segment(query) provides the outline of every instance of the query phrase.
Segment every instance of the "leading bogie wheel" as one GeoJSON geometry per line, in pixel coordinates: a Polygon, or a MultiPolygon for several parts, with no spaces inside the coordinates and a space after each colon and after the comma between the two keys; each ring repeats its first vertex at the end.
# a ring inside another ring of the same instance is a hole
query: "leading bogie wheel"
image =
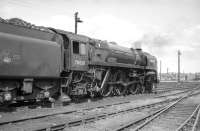
{"type": "Polygon", "coordinates": [[[141,83],[137,83],[137,94],[143,94],[145,92],[145,88],[141,83]]]}
{"type": "Polygon", "coordinates": [[[138,84],[132,84],[129,88],[129,92],[133,95],[137,94],[138,91],[138,87],[137,89],[138,84]]]}

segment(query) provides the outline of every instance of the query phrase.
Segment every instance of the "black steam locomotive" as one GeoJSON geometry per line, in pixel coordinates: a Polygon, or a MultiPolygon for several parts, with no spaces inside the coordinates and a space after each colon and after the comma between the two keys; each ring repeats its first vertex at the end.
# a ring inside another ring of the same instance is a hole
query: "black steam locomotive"
{"type": "Polygon", "coordinates": [[[64,101],[75,98],[79,98],[85,96],[94,97],[101,96],[124,95],[148,92],[149,94],[156,87],[157,79],[157,61],[155,57],[139,49],[135,49],[122,47],[112,42],[103,41],[61,30],[50,28],[36,26],[19,19],[16,18],[8,20],[0,19],[0,103],[35,100],[42,100],[47,99],[51,100],[59,98],[64,101]]]}

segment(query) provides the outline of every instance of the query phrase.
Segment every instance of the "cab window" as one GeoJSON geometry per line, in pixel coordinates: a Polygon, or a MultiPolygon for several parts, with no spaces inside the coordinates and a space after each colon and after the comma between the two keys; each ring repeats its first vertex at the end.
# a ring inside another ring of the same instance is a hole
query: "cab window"
{"type": "Polygon", "coordinates": [[[73,41],[73,53],[75,54],[79,54],[79,42],[75,41],[73,41]]]}
{"type": "Polygon", "coordinates": [[[75,54],[86,55],[86,47],[85,43],[80,43],[76,41],[73,41],[73,53],[75,54]]]}
{"type": "Polygon", "coordinates": [[[84,43],[80,43],[80,54],[82,55],[86,55],[86,45],[84,43]]]}

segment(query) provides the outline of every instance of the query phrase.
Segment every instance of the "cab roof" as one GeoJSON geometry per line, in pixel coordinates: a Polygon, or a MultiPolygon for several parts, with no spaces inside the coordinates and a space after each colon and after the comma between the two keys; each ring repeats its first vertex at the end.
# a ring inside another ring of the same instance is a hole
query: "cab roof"
{"type": "Polygon", "coordinates": [[[90,38],[86,36],[78,34],[77,34],[70,32],[62,30],[56,29],[54,29],[56,32],[62,34],[66,36],[71,40],[79,41],[84,42],[89,42],[90,38]]]}

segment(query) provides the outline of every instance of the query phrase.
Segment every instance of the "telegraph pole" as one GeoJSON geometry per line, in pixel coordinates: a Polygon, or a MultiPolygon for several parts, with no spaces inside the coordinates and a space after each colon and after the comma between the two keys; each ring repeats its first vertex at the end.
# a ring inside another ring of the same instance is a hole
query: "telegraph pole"
{"type": "Polygon", "coordinates": [[[162,63],[160,59],[160,61],[160,82],[161,80],[161,71],[162,63]]]}
{"type": "Polygon", "coordinates": [[[179,49],[178,51],[178,84],[180,81],[180,57],[181,53],[179,49]]]}
{"type": "Polygon", "coordinates": [[[78,13],[77,11],[74,15],[75,19],[75,34],[77,34],[78,23],[82,23],[83,21],[78,17],[78,13]]]}

